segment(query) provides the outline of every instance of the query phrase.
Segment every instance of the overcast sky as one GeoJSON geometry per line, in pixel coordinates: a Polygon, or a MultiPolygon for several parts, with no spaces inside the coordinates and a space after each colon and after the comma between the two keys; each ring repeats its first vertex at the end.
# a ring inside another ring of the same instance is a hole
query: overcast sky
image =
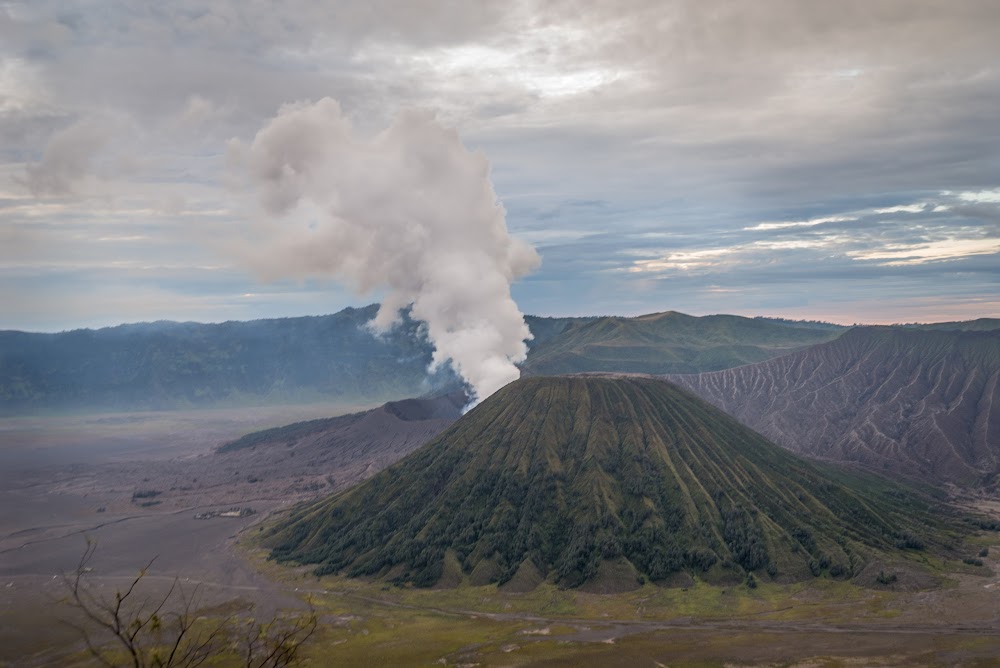
{"type": "Polygon", "coordinates": [[[430,111],[470,149],[484,153],[512,235],[534,246],[543,262],[512,289],[521,311],[540,315],[635,314],[666,310],[820,319],[846,323],[954,320],[1000,314],[1000,1],[855,0],[452,2],[369,0],[362,2],[249,2],[245,0],[58,2],[0,2],[0,329],[56,330],[155,319],[210,321],[327,313],[379,299],[381,295],[358,296],[331,279],[266,280],[226,250],[246,243],[247,194],[233,174],[230,146],[249,143],[286,104],[335,99],[360,136],[374,136],[411,107],[430,111]]]}

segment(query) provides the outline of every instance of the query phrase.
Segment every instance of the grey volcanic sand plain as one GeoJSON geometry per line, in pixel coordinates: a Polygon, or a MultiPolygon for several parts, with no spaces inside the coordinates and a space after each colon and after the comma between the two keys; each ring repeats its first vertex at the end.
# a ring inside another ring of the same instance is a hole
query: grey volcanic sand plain
{"type": "Polygon", "coordinates": [[[57,622],[70,612],[60,601],[66,594],[61,575],[75,568],[89,538],[98,543],[88,579],[109,597],[155,557],[145,584],[144,596],[165,592],[176,577],[188,593],[198,584],[200,601],[206,605],[254,603],[263,614],[302,603],[253,571],[234,547],[240,532],[263,519],[271,510],[357,482],[402,456],[448,425],[451,420],[400,420],[380,409],[339,421],[321,433],[308,434],[297,442],[266,443],[228,454],[215,454],[215,448],[250,431],[359,410],[358,406],[319,404],[308,406],[37,418],[20,417],[0,420],[0,665],[9,662],[45,665],[59,660],[47,649],[75,643],[75,632],[57,622]],[[256,513],[247,517],[194,518],[200,513],[237,507],[251,507],[256,513]]]}

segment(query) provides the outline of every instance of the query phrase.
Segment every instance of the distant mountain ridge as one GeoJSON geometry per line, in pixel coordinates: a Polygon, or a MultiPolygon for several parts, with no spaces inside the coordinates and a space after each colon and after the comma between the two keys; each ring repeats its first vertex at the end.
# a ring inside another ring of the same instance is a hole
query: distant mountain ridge
{"type": "Polygon", "coordinates": [[[1000,319],[994,318],[980,318],[969,321],[954,321],[935,323],[918,323],[902,325],[900,327],[928,330],[949,330],[972,331],[987,331],[1000,330],[1000,319]]]}
{"type": "Polygon", "coordinates": [[[913,551],[947,552],[957,535],[946,529],[928,499],[877,477],[808,461],[784,450],[693,395],[669,383],[647,378],[572,377],[521,379],[501,389],[423,447],[370,480],[340,494],[298,507],[271,529],[268,539],[276,559],[317,565],[317,572],[372,577],[420,586],[494,583],[524,591],[544,581],[567,587],[585,586],[599,592],[634,588],[645,578],[660,582],[683,572],[715,582],[740,582],[748,573],[789,582],[826,573],[833,577],[876,577],[868,566],[907,557],[913,551]]]}
{"type": "Polygon", "coordinates": [[[48,334],[0,331],[0,413],[87,408],[110,410],[149,410],[259,401],[277,403],[306,400],[333,399],[377,401],[421,394],[454,379],[445,373],[439,378],[428,378],[426,370],[432,354],[416,323],[408,319],[384,336],[376,337],[364,328],[375,315],[377,305],[358,309],[349,308],[332,315],[212,324],[160,322],[48,334]]]}
{"type": "MultiPolygon", "coordinates": [[[[377,402],[427,394],[460,386],[456,377],[445,369],[432,378],[426,373],[432,352],[417,323],[405,317],[401,325],[383,336],[373,336],[365,326],[376,316],[377,304],[358,309],[348,308],[334,315],[214,324],[159,322],[48,334],[0,331],[0,415],[69,410],[151,410],[210,406],[331,400],[377,402]]],[[[837,331],[816,331],[791,323],[774,324],[735,316],[694,317],[670,312],[632,318],[556,318],[525,316],[533,335],[524,373],[544,374],[597,370],[696,371],[720,368],[769,357],[836,336],[837,331]]]]}
{"type": "Polygon", "coordinates": [[[828,341],[840,335],[846,328],[826,323],[819,324],[725,315],[695,316],[669,311],[634,317],[609,316],[569,324],[560,335],[535,345],[525,365],[527,372],[538,375],[554,375],[584,372],[690,373],[723,369],[768,359],[805,347],[828,341]]]}
{"type": "MultiPolygon", "coordinates": [[[[430,377],[427,372],[432,353],[419,324],[407,318],[385,335],[375,336],[366,327],[379,308],[375,305],[347,309],[331,315],[211,324],[164,322],[130,324],[96,330],[76,330],[53,334],[0,331],[0,416],[65,411],[123,411],[323,401],[366,402],[373,403],[458,389],[460,382],[447,368],[430,377]]],[[[524,375],[554,375],[585,372],[696,373],[732,368],[770,359],[833,340],[848,329],[828,323],[721,315],[697,317],[669,311],[634,317],[613,316],[561,318],[525,316],[534,337],[522,368],[524,375]]],[[[968,322],[904,326],[913,330],[988,330],[1000,320],[982,319],[968,322]]]]}
{"type": "Polygon", "coordinates": [[[1000,329],[984,329],[989,320],[970,323],[948,323],[927,327],[857,327],[831,342],[757,364],[715,372],[689,375],[671,375],[666,378],[688,389],[783,446],[800,453],[841,461],[855,462],[886,473],[913,476],[935,483],[949,482],[965,486],[994,485],[1000,472],[1000,329]]]}

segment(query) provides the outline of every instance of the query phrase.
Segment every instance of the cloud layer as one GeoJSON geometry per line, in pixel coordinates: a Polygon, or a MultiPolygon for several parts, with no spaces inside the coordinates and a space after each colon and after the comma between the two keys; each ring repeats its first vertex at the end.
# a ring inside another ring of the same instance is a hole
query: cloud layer
{"type": "Polygon", "coordinates": [[[286,280],[263,286],[241,264],[200,242],[240,225],[244,214],[225,183],[227,141],[235,135],[247,143],[286,104],[336,98],[358,136],[375,136],[405,109],[432,109],[443,126],[456,128],[466,145],[487,155],[511,233],[536,245],[546,262],[513,289],[521,308],[541,314],[630,313],[672,308],[698,313],[722,311],[853,320],[906,320],[999,315],[1000,260],[997,203],[1000,105],[1000,6],[992,0],[852,0],[824,3],[790,0],[564,1],[501,3],[296,1],[282,6],[221,0],[210,5],[181,0],[160,6],[125,0],[81,7],[40,0],[0,5],[0,282],[7,298],[0,327],[53,328],[153,317],[217,319],[328,311],[356,300],[350,293],[286,280]],[[94,308],[87,318],[74,306],[87,298],[94,308]]]}

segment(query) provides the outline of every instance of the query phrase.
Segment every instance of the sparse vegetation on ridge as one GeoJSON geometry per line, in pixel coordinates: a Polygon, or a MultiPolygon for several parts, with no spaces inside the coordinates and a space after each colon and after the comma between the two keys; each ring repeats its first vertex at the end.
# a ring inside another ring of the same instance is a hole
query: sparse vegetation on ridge
{"type": "Polygon", "coordinates": [[[796,326],[794,322],[783,322],[729,315],[716,315],[697,317],[671,311],[630,318],[610,316],[572,323],[557,336],[534,345],[524,366],[531,374],[548,375],[596,371],[656,373],[694,373],[728,368],[768,359],[788,352],[834,339],[847,329],[839,326],[816,327],[796,326]]]}

